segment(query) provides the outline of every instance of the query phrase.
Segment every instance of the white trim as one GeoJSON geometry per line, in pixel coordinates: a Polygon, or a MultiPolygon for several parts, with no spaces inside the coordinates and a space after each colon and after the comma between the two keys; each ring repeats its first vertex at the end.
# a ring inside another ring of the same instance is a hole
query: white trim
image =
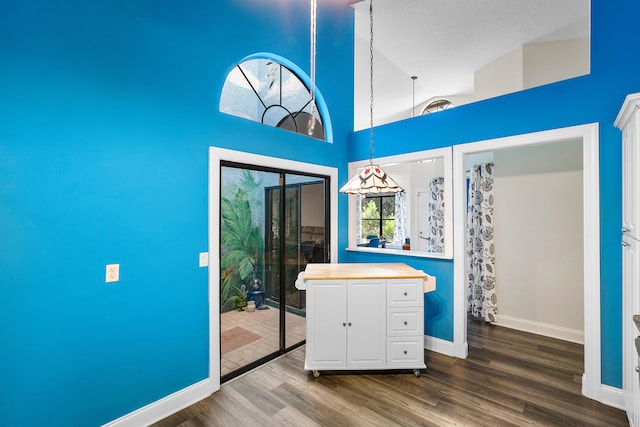
{"type": "Polygon", "coordinates": [[[600,265],[600,201],[599,152],[599,128],[597,124],[587,125],[583,139],[583,165],[584,247],[584,272],[585,288],[584,292],[585,356],[585,373],[582,384],[582,393],[586,396],[595,400],[600,400],[601,380],[601,336],[600,265]]]}
{"type": "Polygon", "coordinates": [[[169,416],[208,397],[211,393],[209,378],[201,381],[167,396],[159,400],[103,425],[103,427],[135,427],[152,424],[169,416]]]}
{"type": "Polygon", "coordinates": [[[527,332],[572,342],[580,344],[584,344],[584,332],[582,331],[534,321],[498,314],[496,325],[521,331],[527,332]]]}
{"type": "Polygon", "coordinates": [[[576,139],[582,139],[583,143],[584,251],[584,284],[585,356],[582,392],[585,396],[599,401],[602,394],[601,376],[600,309],[600,218],[599,183],[599,127],[597,123],[583,125],[458,145],[453,147],[454,197],[454,352],[457,357],[467,357],[466,305],[464,279],[465,191],[465,155],[475,153],[529,145],[540,144],[576,139]]]}
{"type": "Polygon", "coordinates": [[[455,348],[453,342],[430,336],[424,335],[424,349],[435,352],[443,354],[448,356],[455,357],[455,348]]]}
{"type": "Polygon", "coordinates": [[[625,100],[615,120],[614,124],[618,129],[622,130],[625,126],[636,110],[640,108],[640,93],[634,93],[626,96],[625,100]]]}
{"type": "Polygon", "coordinates": [[[625,410],[624,399],[624,393],[623,389],[613,387],[605,385],[601,385],[600,390],[600,402],[609,406],[611,406],[624,411],[625,410]]]}
{"type": "Polygon", "coordinates": [[[220,213],[219,199],[220,179],[220,161],[227,161],[274,168],[326,176],[329,177],[330,211],[330,256],[331,262],[338,262],[338,252],[337,248],[338,234],[338,168],[313,164],[214,147],[209,147],[209,187],[208,192],[209,206],[208,223],[209,233],[208,237],[209,255],[208,285],[209,297],[209,378],[211,385],[211,393],[220,389],[220,314],[219,310],[220,272],[219,235],[220,213]]]}

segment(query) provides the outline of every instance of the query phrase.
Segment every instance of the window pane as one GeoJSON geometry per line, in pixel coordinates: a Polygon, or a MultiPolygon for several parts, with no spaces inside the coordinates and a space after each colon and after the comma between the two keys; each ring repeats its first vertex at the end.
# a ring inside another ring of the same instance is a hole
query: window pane
{"type": "Polygon", "coordinates": [[[240,65],[251,82],[254,88],[266,106],[280,104],[280,65],[270,60],[263,59],[247,60],[240,65]]]}
{"type": "Polygon", "coordinates": [[[389,219],[394,218],[395,206],[395,196],[384,196],[386,197],[382,197],[382,218],[386,218],[389,219]]]}
{"type": "Polygon", "coordinates": [[[379,229],[380,225],[379,220],[362,220],[362,233],[361,238],[367,238],[367,236],[379,236],[380,231],[379,229]]]}
{"type": "Polygon", "coordinates": [[[373,219],[380,220],[380,198],[364,198],[362,205],[362,219],[373,219]]]}
{"type": "Polygon", "coordinates": [[[310,100],[310,95],[307,88],[298,77],[285,67],[282,67],[282,105],[284,105],[294,114],[302,109],[310,100]]]}
{"type": "Polygon", "coordinates": [[[394,220],[383,220],[382,223],[383,230],[382,231],[382,235],[385,240],[389,240],[391,241],[393,240],[394,230],[394,220]]]}
{"type": "Polygon", "coordinates": [[[238,67],[235,67],[229,74],[223,88],[221,98],[220,111],[247,119],[260,122],[264,110],[263,106],[252,89],[248,81],[238,67]]]}

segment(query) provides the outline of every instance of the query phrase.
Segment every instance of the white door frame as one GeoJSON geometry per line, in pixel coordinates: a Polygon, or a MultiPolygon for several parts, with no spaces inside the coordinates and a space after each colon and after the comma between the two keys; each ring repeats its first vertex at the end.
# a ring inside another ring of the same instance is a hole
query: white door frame
{"type": "Polygon", "coordinates": [[[211,394],[220,389],[220,305],[219,301],[220,287],[220,255],[219,251],[220,233],[220,165],[222,161],[227,161],[259,166],[264,166],[293,172],[298,171],[302,174],[309,173],[329,177],[330,206],[330,246],[331,262],[337,262],[338,186],[338,169],[336,168],[243,152],[215,147],[209,147],[208,229],[208,282],[209,304],[209,381],[211,394]]]}
{"type": "Polygon", "coordinates": [[[601,380],[600,281],[600,211],[599,188],[599,127],[597,123],[583,125],[458,145],[453,146],[454,207],[454,356],[464,358],[468,355],[465,285],[464,277],[465,261],[465,224],[466,218],[465,155],[473,153],[492,151],[508,148],[578,139],[583,140],[583,174],[584,298],[584,372],[582,380],[582,393],[587,397],[600,401],[611,400],[601,395],[601,380]]]}

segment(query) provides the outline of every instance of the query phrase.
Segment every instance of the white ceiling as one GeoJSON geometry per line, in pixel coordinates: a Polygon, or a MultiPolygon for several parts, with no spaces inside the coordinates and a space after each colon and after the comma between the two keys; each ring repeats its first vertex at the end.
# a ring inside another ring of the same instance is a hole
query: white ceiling
{"type": "MultiPolygon", "coordinates": [[[[472,95],[475,71],[520,46],[527,43],[589,37],[590,0],[374,0],[373,4],[374,36],[374,124],[381,124],[411,117],[413,103],[412,74],[418,77],[415,83],[415,101],[416,107],[434,97],[450,95],[472,95]]],[[[355,12],[355,110],[354,129],[368,128],[370,123],[369,106],[369,45],[370,35],[369,0],[353,4],[355,12]]]]}

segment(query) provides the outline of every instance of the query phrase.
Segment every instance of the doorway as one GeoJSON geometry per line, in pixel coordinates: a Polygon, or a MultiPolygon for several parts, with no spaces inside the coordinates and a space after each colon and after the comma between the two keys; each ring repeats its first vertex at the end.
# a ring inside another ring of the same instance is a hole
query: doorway
{"type": "Polygon", "coordinates": [[[321,263],[328,262],[327,242],[328,218],[327,177],[249,164],[223,161],[220,167],[220,260],[221,276],[220,299],[221,381],[225,382],[243,373],[305,343],[306,321],[306,294],[294,286],[296,278],[309,262],[321,263]]]}
{"type": "MultiPolygon", "coordinates": [[[[491,218],[481,241],[492,242],[490,251],[480,258],[469,246],[466,263],[469,270],[469,254],[474,252],[474,260],[484,260],[474,265],[474,270],[490,277],[490,291],[496,297],[491,304],[479,304],[484,300],[474,299],[474,314],[487,309],[487,316],[491,316],[494,324],[576,343],[584,344],[583,213],[582,139],[576,139],[517,147],[466,155],[466,169],[469,173],[469,179],[482,175],[485,185],[472,186],[481,197],[468,196],[466,200],[488,200],[474,209],[486,209],[491,218]],[[490,165],[481,172],[479,165],[490,165]]],[[[483,229],[482,224],[474,223],[476,228],[483,229]]],[[[477,278],[478,274],[467,276],[477,278]]]]}
{"type": "Polygon", "coordinates": [[[303,344],[305,339],[306,327],[305,315],[306,307],[305,294],[294,286],[298,274],[310,262],[329,262],[336,236],[330,225],[337,220],[336,197],[337,172],[330,168],[211,147],[210,152],[209,224],[210,360],[210,379],[215,392],[220,384],[303,344]]]}
{"type": "Polygon", "coordinates": [[[454,234],[455,238],[454,255],[454,332],[453,355],[464,358],[468,351],[467,341],[465,283],[464,279],[466,198],[465,183],[465,155],[516,147],[577,139],[582,140],[583,154],[582,162],[583,170],[583,228],[584,322],[584,373],[582,379],[582,392],[585,396],[601,401],[600,330],[600,257],[599,195],[598,124],[591,124],[502,138],[454,146],[454,189],[454,234]]]}

